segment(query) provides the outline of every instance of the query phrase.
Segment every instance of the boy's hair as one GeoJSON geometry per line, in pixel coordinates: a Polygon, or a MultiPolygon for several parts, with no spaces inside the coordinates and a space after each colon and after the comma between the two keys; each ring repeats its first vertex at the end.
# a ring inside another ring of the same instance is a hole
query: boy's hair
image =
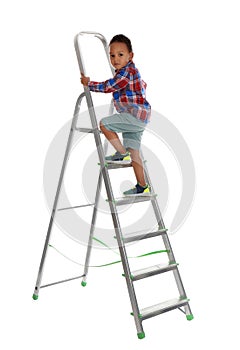
{"type": "Polygon", "coordinates": [[[132,47],[130,39],[126,37],[126,36],[122,34],[117,34],[119,35],[115,35],[111,40],[109,45],[110,45],[115,42],[118,42],[125,43],[127,47],[129,52],[131,53],[132,51],[132,47]]]}

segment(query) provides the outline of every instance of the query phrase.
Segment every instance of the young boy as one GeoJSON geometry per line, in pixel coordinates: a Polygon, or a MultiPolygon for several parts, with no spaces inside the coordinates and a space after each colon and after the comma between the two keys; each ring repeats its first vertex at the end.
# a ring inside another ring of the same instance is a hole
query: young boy
{"type": "Polygon", "coordinates": [[[90,81],[90,78],[81,73],[81,83],[89,87],[90,91],[108,93],[113,92],[114,105],[118,113],[104,118],[100,122],[100,129],[105,136],[117,151],[114,155],[104,157],[108,163],[121,163],[132,162],[132,164],[137,181],[137,185],[133,188],[124,192],[123,195],[148,195],[150,191],[148,184],[146,184],[141,156],[139,151],[141,142],[142,135],[146,125],[150,120],[151,107],[145,98],[145,92],[146,84],[141,78],[140,74],[132,60],[133,56],[131,41],[125,36],[121,34],[113,37],[109,44],[110,52],[110,60],[112,65],[115,69],[115,76],[104,82],[98,82],[90,81]],[[117,133],[122,133],[123,145],[119,139],[117,133]]]}

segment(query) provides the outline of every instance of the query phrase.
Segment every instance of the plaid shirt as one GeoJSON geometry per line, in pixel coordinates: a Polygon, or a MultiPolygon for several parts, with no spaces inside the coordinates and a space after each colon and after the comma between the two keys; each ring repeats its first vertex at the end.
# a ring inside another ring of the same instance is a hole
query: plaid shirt
{"type": "Polygon", "coordinates": [[[104,82],[98,82],[90,81],[88,84],[90,91],[108,93],[113,92],[114,105],[118,113],[124,112],[132,114],[135,117],[145,123],[149,122],[151,110],[151,106],[145,98],[146,83],[142,80],[139,72],[131,60],[127,65],[120,69],[115,71],[116,73],[114,77],[104,82]]]}

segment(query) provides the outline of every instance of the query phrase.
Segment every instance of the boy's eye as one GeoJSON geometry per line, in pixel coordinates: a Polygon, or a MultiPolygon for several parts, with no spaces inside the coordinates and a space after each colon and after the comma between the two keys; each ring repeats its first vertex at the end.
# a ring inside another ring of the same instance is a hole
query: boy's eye
{"type": "Polygon", "coordinates": [[[124,55],[122,54],[121,52],[119,55],[120,57],[124,55]]]}
{"type": "Polygon", "coordinates": [[[112,54],[110,56],[113,58],[116,56],[112,54]]]}

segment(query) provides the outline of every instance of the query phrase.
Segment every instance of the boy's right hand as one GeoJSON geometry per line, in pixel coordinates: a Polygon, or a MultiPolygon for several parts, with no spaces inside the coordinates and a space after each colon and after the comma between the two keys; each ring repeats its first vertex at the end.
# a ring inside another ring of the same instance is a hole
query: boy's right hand
{"type": "Polygon", "coordinates": [[[90,81],[90,78],[85,76],[81,71],[81,79],[80,77],[81,82],[84,86],[88,86],[88,82],[90,81]]]}

